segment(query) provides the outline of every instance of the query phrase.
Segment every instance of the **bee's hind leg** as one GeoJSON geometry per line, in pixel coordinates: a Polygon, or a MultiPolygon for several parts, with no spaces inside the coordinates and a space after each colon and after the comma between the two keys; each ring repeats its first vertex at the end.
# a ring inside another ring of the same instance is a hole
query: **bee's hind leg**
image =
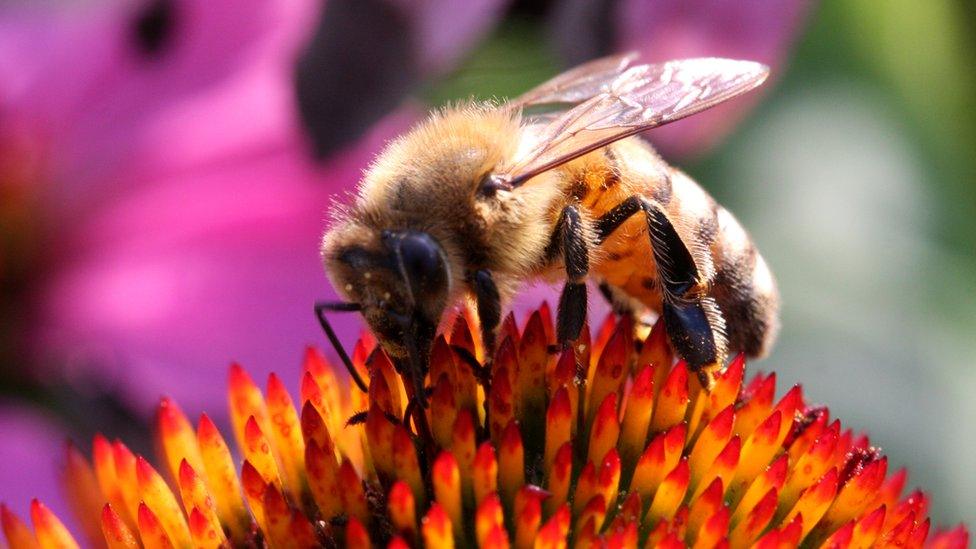
{"type": "Polygon", "coordinates": [[[703,386],[707,389],[712,385],[714,372],[725,360],[724,321],[715,300],[704,293],[702,276],[694,257],[659,204],[642,197],[632,196],[603,215],[596,223],[597,237],[601,243],[627,219],[638,212],[644,212],[661,289],[663,305],[662,314],[670,341],[677,354],[686,361],[690,369],[697,374],[703,386]]]}

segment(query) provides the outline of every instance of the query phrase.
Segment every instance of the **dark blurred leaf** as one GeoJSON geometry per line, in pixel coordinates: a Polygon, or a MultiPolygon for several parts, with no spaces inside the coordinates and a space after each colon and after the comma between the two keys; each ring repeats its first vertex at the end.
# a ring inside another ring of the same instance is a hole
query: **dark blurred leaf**
{"type": "Polygon", "coordinates": [[[312,138],[317,156],[322,157],[362,135],[373,124],[398,105],[419,81],[420,77],[412,29],[407,15],[393,3],[382,0],[328,0],[315,34],[298,61],[296,78],[300,113],[304,124],[312,138]]]}
{"type": "Polygon", "coordinates": [[[87,451],[93,436],[99,432],[109,437],[125,440],[130,449],[140,454],[147,455],[152,452],[151,429],[147,420],[147,410],[135,410],[119,390],[94,377],[63,378],[57,377],[36,378],[18,371],[4,371],[0,378],[0,401],[42,409],[59,420],[76,444],[87,451]]]}
{"type": "Polygon", "coordinates": [[[151,0],[137,13],[133,23],[133,34],[137,47],[148,57],[153,57],[159,54],[171,43],[176,25],[176,7],[172,0],[151,0]]]}
{"type": "Polygon", "coordinates": [[[551,39],[561,58],[568,65],[574,65],[593,58],[605,55],[612,51],[616,29],[611,16],[620,0],[567,0],[556,5],[551,15],[551,28],[549,32],[551,39]]]}
{"type": "Polygon", "coordinates": [[[509,16],[522,18],[541,19],[548,15],[552,10],[554,5],[559,4],[562,0],[515,0],[510,3],[509,16]]]}

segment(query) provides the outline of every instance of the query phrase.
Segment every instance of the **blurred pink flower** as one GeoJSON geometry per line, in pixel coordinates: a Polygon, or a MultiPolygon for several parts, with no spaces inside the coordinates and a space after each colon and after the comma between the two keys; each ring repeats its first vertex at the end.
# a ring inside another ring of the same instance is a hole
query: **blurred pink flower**
{"type": "Polygon", "coordinates": [[[328,163],[325,168],[315,167],[298,146],[287,146],[190,169],[109,201],[91,213],[62,241],[65,251],[42,296],[43,348],[75,352],[83,360],[76,362],[87,372],[91,358],[137,410],[147,410],[162,389],[188,401],[192,409],[199,409],[221,389],[212,379],[231,360],[238,360],[263,373],[297,362],[295,356],[280,353],[283,348],[296,349],[321,337],[310,308],[313,302],[331,292],[317,255],[317,244],[331,192],[353,185],[371,153],[401,120],[395,118],[365,139],[358,148],[328,163]],[[181,379],[180,385],[167,381],[175,376],[181,379]]]}
{"type": "Polygon", "coordinates": [[[213,384],[206,381],[211,368],[221,369],[233,357],[262,363],[280,358],[263,354],[256,333],[262,333],[268,348],[285,341],[300,345],[315,332],[294,328],[313,325],[291,299],[303,299],[307,310],[315,291],[325,291],[315,255],[315,237],[329,193],[354,180],[363,153],[346,166],[339,160],[324,174],[304,154],[307,147],[299,131],[290,86],[290,63],[315,14],[313,0],[99,3],[84,8],[28,8],[4,15],[2,116],[16,121],[26,150],[38,159],[26,174],[38,197],[35,208],[42,218],[45,276],[33,289],[35,324],[31,338],[50,364],[63,365],[68,355],[84,370],[57,370],[46,374],[99,375],[138,410],[148,411],[169,376],[196,376],[191,402],[204,398],[213,384]],[[141,44],[138,30],[146,17],[157,17],[152,46],[141,44]],[[129,375],[141,372],[158,385],[129,384],[129,375]],[[232,342],[209,338],[216,323],[232,342]]]}
{"type": "MultiPolygon", "coordinates": [[[[783,64],[812,0],[623,0],[616,15],[618,30],[616,47],[622,51],[633,50],[640,51],[645,59],[656,61],[692,57],[723,57],[759,61],[772,67],[771,82],[779,78],[784,68],[783,64]]],[[[681,155],[702,151],[712,146],[749,112],[763,96],[753,92],[703,113],[649,133],[648,137],[666,152],[681,155]]],[[[771,81],[763,88],[768,92],[771,81]]]]}
{"type": "Polygon", "coordinates": [[[643,60],[653,62],[692,57],[726,57],[764,62],[772,68],[771,80],[757,93],[751,93],[703,113],[645,134],[667,155],[684,155],[701,154],[717,143],[740,121],[771,87],[771,83],[780,77],[786,57],[801,28],[805,16],[816,0],[621,0],[617,2],[595,2],[588,0],[567,0],[557,5],[553,37],[561,53],[572,63],[611,52],[639,51],[643,60]]]}
{"type": "Polygon", "coordinates": [[[264,74],[266,80],[289,78],[288,62],[313,17],[316,3],[310,0],[251,0],[229,1],[151,0],[143,2],[94,2],[77,5],[29,4],[0,7],[0,113],[5,141],[11,141],[11,129],[23,144],[31,144],[35,170],[33,180],[50,185],[45,207],[55,203],[80,211],[122,187],[133,186],[127,171],[138,167],[161,174],[241,150],[245,146],[262,147],[281,138],[288,112],[283,108],[290,99],[285,80],[278,86],[231,94],[229,88],[248,75],[264,74]],[[203,102],[222,109],[191,121],[196,125],[181,124],[203,102]]]}
{"type": "MultiPolygon", "coordinates": [[[[240,360],[258,374],[298,363],[288,352],[321,338],[310,306],[331,291],[318,259],[317,246],[331,196],[352,187],[375,150],[417,115],[408,107],[388,116],[353,145],[322,162],[314,162],[299,120],[293,86],[295,58],[317,19],[315,0],[151,0],[139,3],[99,2],[75,6],[44,4],[0,8],[0,150],[16,152],[6,164],[7,184],[29,189],[42,234],[44,273],[38,273],[31,295],[31,341],[45,363],[57,366],[34,374],[54,383],[97,377],[138,412],[148,412],[160,392],[169,392],[195,410],[214,400],[224,384],[214,382],[230,360],[240,360]]],[[[417,55],[436,68],[451,61],[444,51],[473,45],[470,37],[454,31],[481,25],[491,2],[483,1],[453,12],[455,27],[443,37],[426,37],[417,55]]]]}

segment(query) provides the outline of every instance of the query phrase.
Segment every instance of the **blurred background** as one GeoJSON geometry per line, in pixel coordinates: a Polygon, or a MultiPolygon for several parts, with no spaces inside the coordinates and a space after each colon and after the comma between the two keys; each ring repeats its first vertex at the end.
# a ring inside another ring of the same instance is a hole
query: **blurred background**
{"type": "MultiPolygon", "coordinates": [[[[784,302],[782,337],[772,356],[752,368],[777,371],[781,389],[801,381],[809,400],[826,403],[845,426],[864,432],[932,496],[932,515],[937,524],[976,523],[976,398],[976,102],[976,5],[967,0],[822,0],[571,0],[542,2],[479,0],[464,3],[441,0],[169,0],[8,1],[0,4],[0,464],[0,498],[21,514],[36,495],[65,517],[53,476],[65,437],[85,446],[97,429],[147,452],[153,409],[161,393],[174,396],[191,417],[202,411],[226,419],[223,379],[229,362],[238,359],[260,381],[271,369],[296,383],[304,344],[324,344],[311,313],[312,301],[332,295],[316,254],[329,203],[353,189],[360,172],[383,143],[444,101],[512,96],[579,61],[616,51],[640,50],[648,60],[710,55],[762,60],[773,68],[763,91],[646,136],[743,220],[778,277],[784,302]]],[[[350,320],[340,335],[350,342],[360,327],[350,320]]]]}

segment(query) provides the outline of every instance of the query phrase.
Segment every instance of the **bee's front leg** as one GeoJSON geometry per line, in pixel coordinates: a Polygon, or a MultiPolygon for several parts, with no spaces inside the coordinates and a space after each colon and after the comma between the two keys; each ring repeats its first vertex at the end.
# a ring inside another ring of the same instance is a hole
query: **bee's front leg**
{"type": "Polygon", "coordinates": [[[557,345],[564,349],[571,342],[578,338],[585,322],[587,311],[587,292],[585,283],[589,270],[589,253],[590,243],[587,238],[587,230],[579,210],[574,204],[563,209],[550,240],[548,255],[554,258],[561,253],[565,268],[567,281],[561,294],[557,314],[557,345]]]}
{"type": "Polygon", "coordinates": [[[482,269],[470,274],[470,280],[475,296],[478,316],[482,334],[482,341],[485,352],[485,362],[489,364],[495,351],[496,337],[496,332],[501,320],[501,301],[500,294],[490,271],[486,269],[482,269]]]}
{"type": "MultiPolygon", "coordinates": [[[[496,332],[501,320],[501,297],[490,271],[486,269],[482,269],[469,274],[469,282],[475,295],[477,310],[482,337],[482,343],[485,353],[484,364],[479,364],[476,358],[462,347],[454,347],[455,351],[460,359],[470,367],[475,377],[481,385],[486,395],[490,393],[491,379],[491,366],[495,351],[496,337],[496,332]]],[[[487,428],[489,402],[486,398],[484,403],[486,427],[487,428]]]]}

